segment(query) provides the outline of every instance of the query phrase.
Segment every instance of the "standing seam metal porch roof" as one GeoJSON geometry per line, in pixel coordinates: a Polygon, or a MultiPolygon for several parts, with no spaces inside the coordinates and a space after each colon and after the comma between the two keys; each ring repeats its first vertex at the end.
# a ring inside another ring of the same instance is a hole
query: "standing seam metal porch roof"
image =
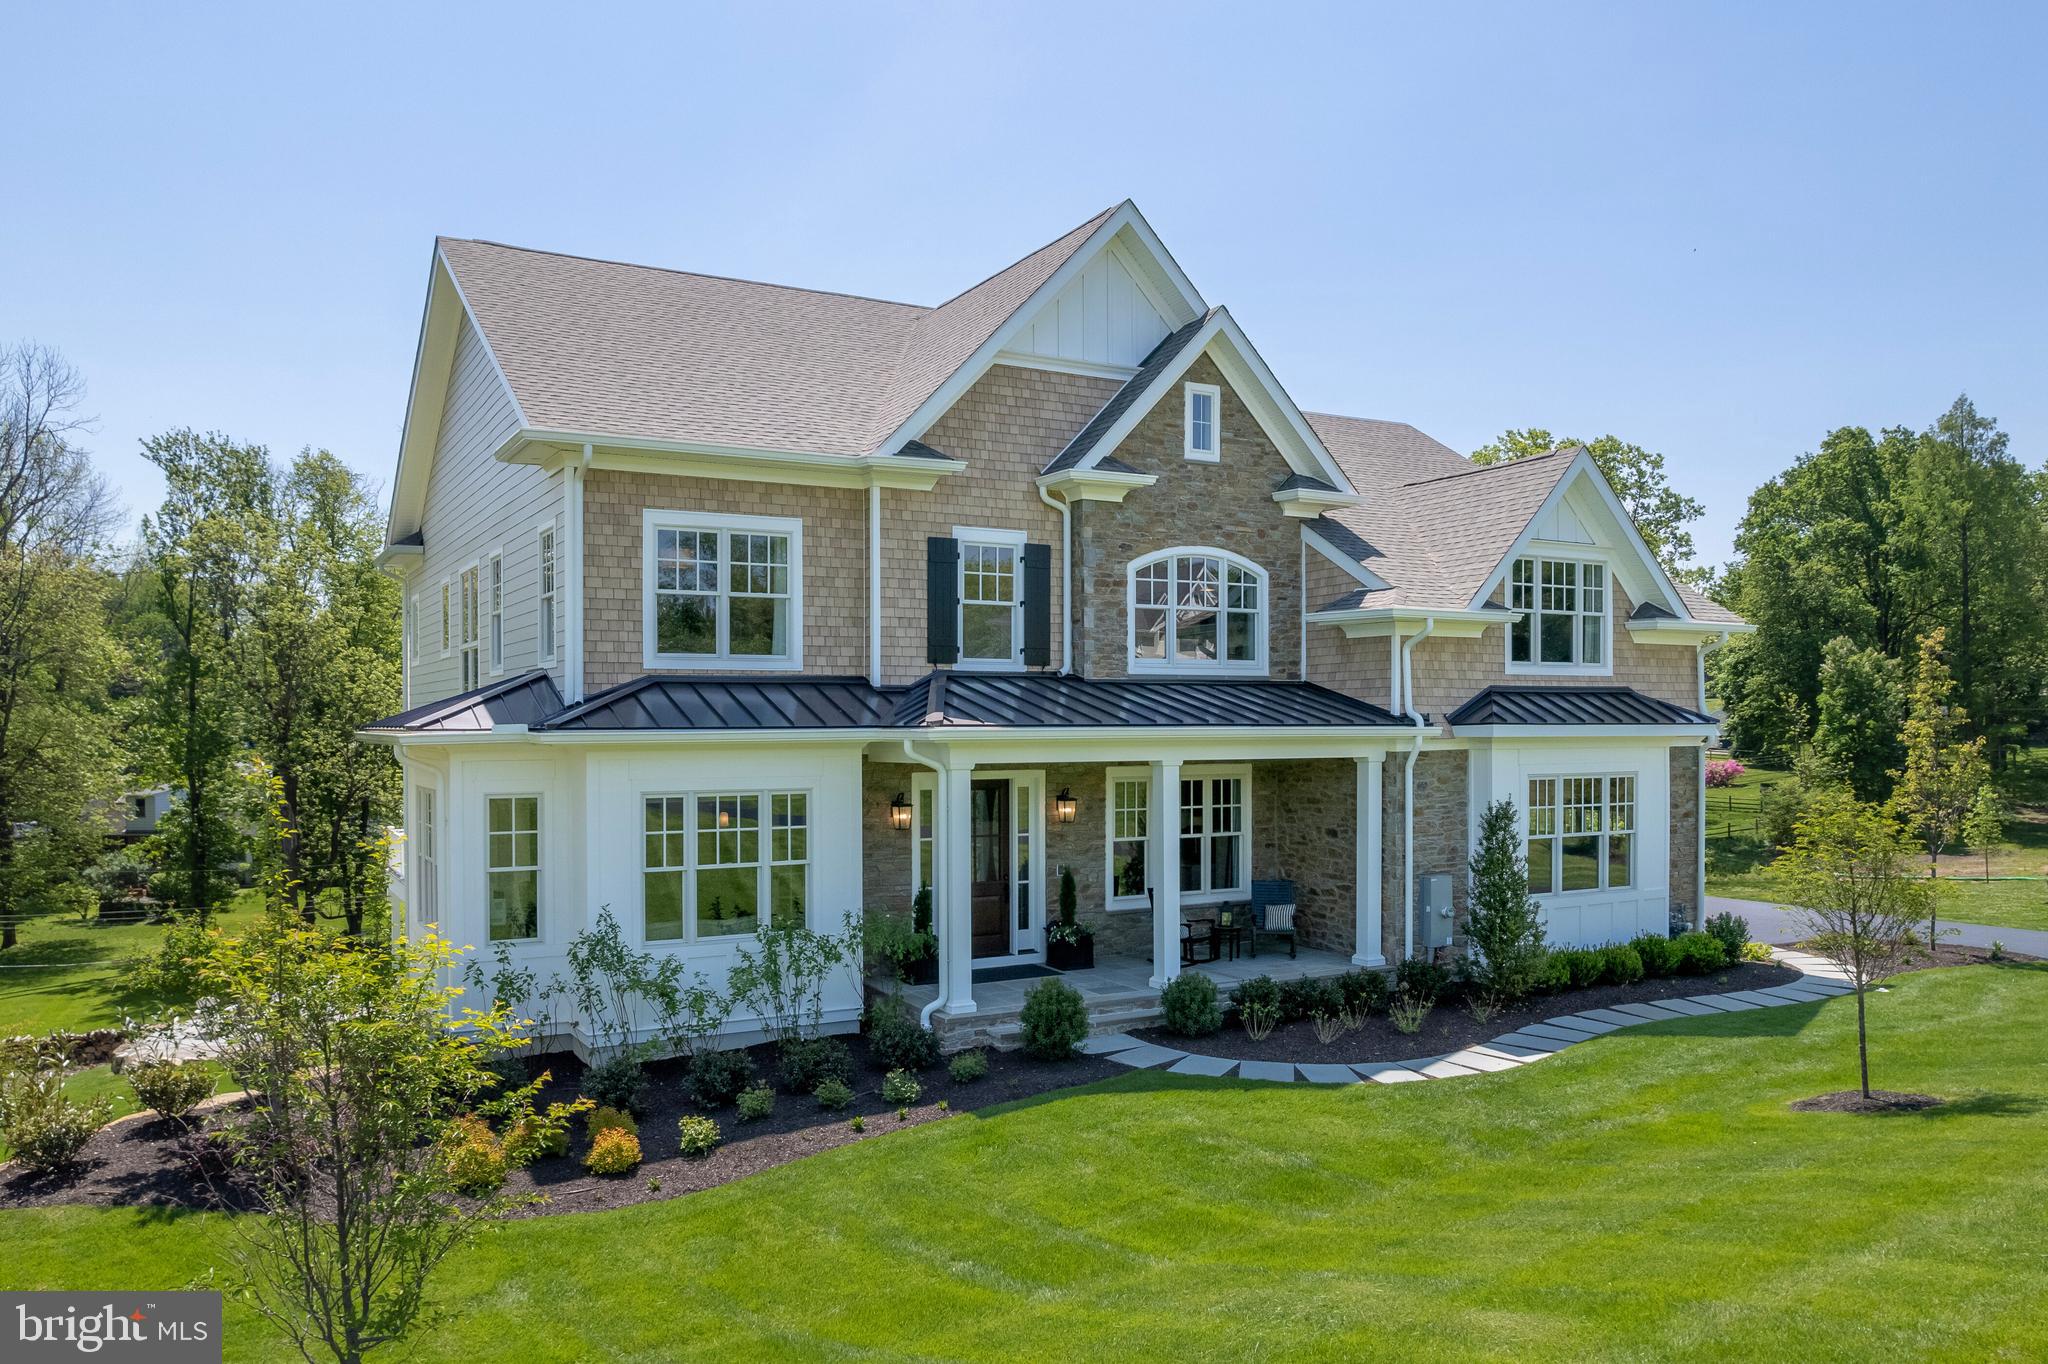
{"type": "Polygon", "coordinates": [[[1452,728],[1487,725],[1549,726],[1561,727],[1593,725],[1659,726],[1717,725],[1712,717],[1626,687],[1493,686],[1477,694],[1447,716],[1452,728]]]}

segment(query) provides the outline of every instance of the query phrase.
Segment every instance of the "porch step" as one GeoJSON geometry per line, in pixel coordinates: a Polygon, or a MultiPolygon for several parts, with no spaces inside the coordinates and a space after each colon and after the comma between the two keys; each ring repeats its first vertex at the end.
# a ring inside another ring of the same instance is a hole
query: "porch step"
{"type": "MultiPolygon", "coordinates": [[[[1015,1050],[1021,1046],[1021,1017],[1017,1011],[1003,1014],[972,1016],[955,1020],[935,1019],[944,1051],[949,1052],[988,1046],[998,1050],[1015,1050]]],[[[1157,998],[1140,996],[1105,1007],[1090,1007],[1089,1036],[1120,1033],[1157,1022],[1162,1014],[1157,998]]]]}

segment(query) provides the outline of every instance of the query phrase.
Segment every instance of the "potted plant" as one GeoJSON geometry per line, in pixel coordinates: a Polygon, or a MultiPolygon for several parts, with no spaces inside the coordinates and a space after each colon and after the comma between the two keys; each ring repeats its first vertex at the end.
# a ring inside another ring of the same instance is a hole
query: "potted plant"
{"type": "Polygon", "coordinates": [[[1083,970],[1093,968],[1093,931],[1076,922],[1077,891],[1071,867],[1061,867],[1059,902],[1059,919],[1047,927],[1047,964],[1057,970],[1083,970]]]}
{"type": "Polygon", "coordinates": [[[913,900],[912,932],[903,952],[896,962],[907,983],[914,984],[936,983],[938,972],[937,940],[932,928],[933,912],[931,886],[926,882],[917,892],[913,900]]]}

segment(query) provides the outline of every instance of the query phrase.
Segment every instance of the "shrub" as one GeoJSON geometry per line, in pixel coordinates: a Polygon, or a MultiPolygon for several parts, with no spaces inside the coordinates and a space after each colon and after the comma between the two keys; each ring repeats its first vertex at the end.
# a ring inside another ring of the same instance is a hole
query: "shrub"
{"type": "Polygon", "coordinates": [[[949,1076],[955,1083],[971,1083],[985,1078],[990,1070],[984,1051],[977,1049],[956,1054],[948,1065],[949,1076]]]}
{"type": "Polygon", "coordinates": [[[920,1070],[936,1064],[940,1056],[940,1042],[935,1032],[919,1026],[915,1017],[901,1001],[891,998],[878,1001],[870,1016],[868,1040],[872,1063],[886,1070],[920,1070]]]}
{"type": "Polygon", "coordinates": [[[641,1148],[636,1133],[621,1127],[608,1127],[598,1131],[584,1159],[584,1166],[593,1174],[609,1176],[623,1175],[635,1169],[641,1161],[641,1148]]]}
{"type": "MultiPolygon", "coordinates": [[[[1571,969],[1565,951],[1546,951],[1534,967],[1532,978],[1532,990],[1549,993],[1561,992],[1571,988],[1571,969]]],[[[1496,1005],[1503,1002],[1503,996],[1484,988],[1468,977],[1467,983],[1471,997],[1483,996],[1496,1005]]]]}
{"type": "Polygon", "coordinates": [[[444,1138],[444,1150],[451,1181],[458,1190],[474,1195],[494,1191],[502,1185],[508,1167],[504,1149],[496,1136],[481,1118],[471,1114],[458,1117],[451,1124],[444,1138]]]}
{"type": "Polygon", "coordinates": [[[794,1094],[812,1094],[819,1084],[830,1078],[849,1079],[853,1071],[852,1056],[846,1045],[835,1037],[785,1041],[778,1048],[777,1077],[784,1090],[794,1094]]]}
{"type": "Polygon", "coordinates": [[[1562,966],[1565,977],[1565,988],[1586,989],[1601,983],[1606,967],[1606,960],[1602,951],[1583,949],[1566,949],[1551,954],[1562,966]]]}
{"type": "Polygon", "coordinates": [[[153,1060],[126,1069],[125,1077],[141,1107],[152,1110],[165,1119],[182,1120],[200,1103],[211,1095],[213,1086],[211,1076],[201,1065],[153,1060]]]}
{"type": "Polygon", "coordinates": [[[1279,1006],[1279,986],[1268,976],[1262,975],[1244,981],[1233,987],[1230,993],[1231,1006],[1242,1015],[1248,1006],[1262,1006],[1276,1017],[1279,1006]]]}
{"type": "Polygon", "coordinates": [[[1608,945],[1600,949],[1602,964],[1601,978],[1604,983],[1619,985],[1631,984],[1642,979],[1645,971],[1643,960],[1635,947],[1625,944],[1608,945]]]}
{"type": "Polygon", "coordinates": [[[1682,974],[1697,975],[1720,969],[1727,965],[1728,958],[1720,941],[1712,935],[1702,932],[1689,932],[1672,941],[1676,971],[1682,974]]]}
{"type": "Polygon", "coordinates": [[[1389,987],[1385,976],[1377,971],[1357,969],[1336,978],[1336,984],[1346,1009],[1361,1019],[1370,1014],[1383,1011],[1386,1007],[1389,995],[1389,987]]]}
{"type": "Polygon", "coordinates": [[[1389,1016],[1396,1029],[1404,1035],[1412,1035],[1419,1031],[1431,1008],[1429,1001],[1411,995],[1397,994],[1390,1005],[1389,1016]]]}
{"type": "Polygon", "coordinates": [[[1443,965],[1424,958],[1413,958],[1401,961],[1395,970],[1394,993],[1434,1004],[1450,984],[1450,972],[1443,965]]]}
{"type": "Polygon", "coordinates": [[[1705,770],[1705,783],[1707,787],[1716,789],[1730,787],[1745,773],[1746,769],[1741,763],[1732,759],[1708,761],[1705,770]]]}
{"type": "Polygon", "coordinates": [[[767,1085],[758,1083],[741,1092],[736,1101],[737,1115],[741,1121],[748,1122],[766,1119],[772,1115],[775,1102],[775,1090],[767,1085]]]}
{"type": "Polygon", "coordinates": [[[1740,961],[1766,963],[1774,960],[1769,944],[1751,941],[1743,944],[1739,954],[1740,961]]]}
{"type": "Polygon", "coordinates": [[[1068,1059],[1088,1034],[1087,1010],[1081,995],[1072,987],[1059,980],[1044,980],[1030,991],[1021,1012],[1020,1025],[1023,1050],[1037,1059],[1055,1061],[1068,1059]]]}
{"type": "Polygon", "coordinates": [[[1749,926],[1743,917],[1725,911],[1709,917],[1704,923],[1704,931],[1715,938],[1722,946],[1727,959],[1733,961],[1739,958],[1743,946],[1748,940],[1749,926]]]}
{"type": "Polygon", "coordinates": [[[637,1122],[630,1114],[610,1107],[599,1107],[591,1110],[586,1120],[588,1132],[594,1142],[605,1130],[620,1130],[637,1137],[637,1122]]]}
{"type": "Polygon", "coordinates": [[[646,1080],[643,1068],[635,1058],[621,1056],[604,1062],[590,1068],[583,1077],[581,1092],[601,1107],[637,1114],[644,1111],[646,1080]]]}
{"type": "Polygon", "coordinates": [[[1631,941],[1629,945],[1638,954],[1645,978],[1656,978],[1671,975],[1677,968],[1677,956],[1669,938],[1655,934],[1644,934],[1631,941]]]}
{"type": "Polygon", "coordinates": [[[1544,937],[1541,908],[1530,894],[1519,815],[1512,800],[1492,801],[1483,812],[1477,844],[1468,861],[1471,901],[1466,931],[1471,949],[1464,964],[1474,983],[1484,992],[1498,999],[1518,999],[1537,987],[1545,978],[1544,937]]]}
{"type": "Polygon", "coordinates": [[[74,1100],[63,1092],[66,1071],[61,1054],[46,1046],[0,1070],[0,1138],[13,1150],[14,1158],[33,1171],[59,1170],[74,1164],[87,1142],[112,1116],[112,1105],[104,1096],[85,1101],[74,1100]]]}
{"type": "Polygon", "coordinates": [[[911,1071],[899,1069],[890,1071],[884,1079],[881,1092],[883,1100],[887,1103],[900,1106],[906,1106],[917,1101],[921,1094],[921,1086],[916,1076],[911,1071]]]}
{"type": "Polygon", "coordinates": [[[691,1157],[701,1157],[707,1155],[722,1142],[722,1133],[716,1121],[709,1117],[698,1115],[688,1115],[681,1118],[678,1123],[679,1145],[682,1154],[691,1157]]]}
{"type": "Polygon", "coordinates": [[[1221,1027],[1222,1019],[1216,984],[1207,976],[1196,972],[1177,977],[1168,983],[1161,995],[1163,1026],[1169,1031],[1182,1036],[1194,1037],[1212,1035],[1221,1027]]]}
{"type": "Polygon", "coordinates": [[[2006,960],[2007,952],[2002,940],[1994,939],[1990,944],[1988,952],[1989,960],[1993,962],[2002,962],[2006,960]]]}
{"type": "Polygon", "coordinates": [[[719,1107],[731,1103],[755,1078],[755,1069],[752,1059],[744,1050],[709,1050],[698,1053],[691,1059],[687,1082],[692,1098],[705,1107],[719,1107]]]}
{"type": "Polygon", "coordinates": [[[834,1112],[847,1107],[853,1100],[853,1092],[844,1081],[837,1079],[828,1079],[820,1084],[816,1089],[813,1096],[819,1108],[834,1112]]]}
{"type": "Polygon", "coordinates": [[[1333,1016],[1342,1011],[1342,996],[1334,980],[1329,978],[1288,980],[1279,986],[1279,1014],[1281,1022],[1289,1022],[1311,1018],[1319,1014],[1333,1016]]]}
{"type": "MultiPolygon", "coordinates": [[[[560,1157],[567,1154],[569,1144],[567,1120],[557,1123],[539,1114],[529,1114],[514,1121],[505,1128],[503,1142],[508,1164],[522,1167],[541,1157],[560,1157]]],[[[552,1105],[558,1109],[567,1105],[552,1105]]]]}

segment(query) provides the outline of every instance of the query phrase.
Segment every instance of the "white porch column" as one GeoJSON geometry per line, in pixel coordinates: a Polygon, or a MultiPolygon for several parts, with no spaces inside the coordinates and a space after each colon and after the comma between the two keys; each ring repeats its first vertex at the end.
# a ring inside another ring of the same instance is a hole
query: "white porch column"
{"type": "Polygon", "coordinates": [[[976,1005],[972,995],[972,869],[971,860],[972,764],[949,764],[936,799],[939,803],[937,837],[945,844],[937,872],[944,884],[934,916],[940,920],[939,949],[944,958],[946,993],[944,1012],[956,1016],[975,1013],[976,1005]]]}
{"type": "Polygon", "coordinates": [[[1180,760],[1157,760],[1150,763],[1150,794],[1148,806],[1148,882],[1153,888],[1153,971],[1149,985],[1160,990],[1180,973],[1180,929],[1181,915],[1177,844],[1180,810],[1180,760]]]}
{"type": "Polygon", "coordinates": [[[1382,803],[1384,754],[1377,753],[1356,759],[1357,807],[1355,823],[1355,928],[1353,965],[1377,968],[1385,964],[1382,942],[1382,803]]]}

